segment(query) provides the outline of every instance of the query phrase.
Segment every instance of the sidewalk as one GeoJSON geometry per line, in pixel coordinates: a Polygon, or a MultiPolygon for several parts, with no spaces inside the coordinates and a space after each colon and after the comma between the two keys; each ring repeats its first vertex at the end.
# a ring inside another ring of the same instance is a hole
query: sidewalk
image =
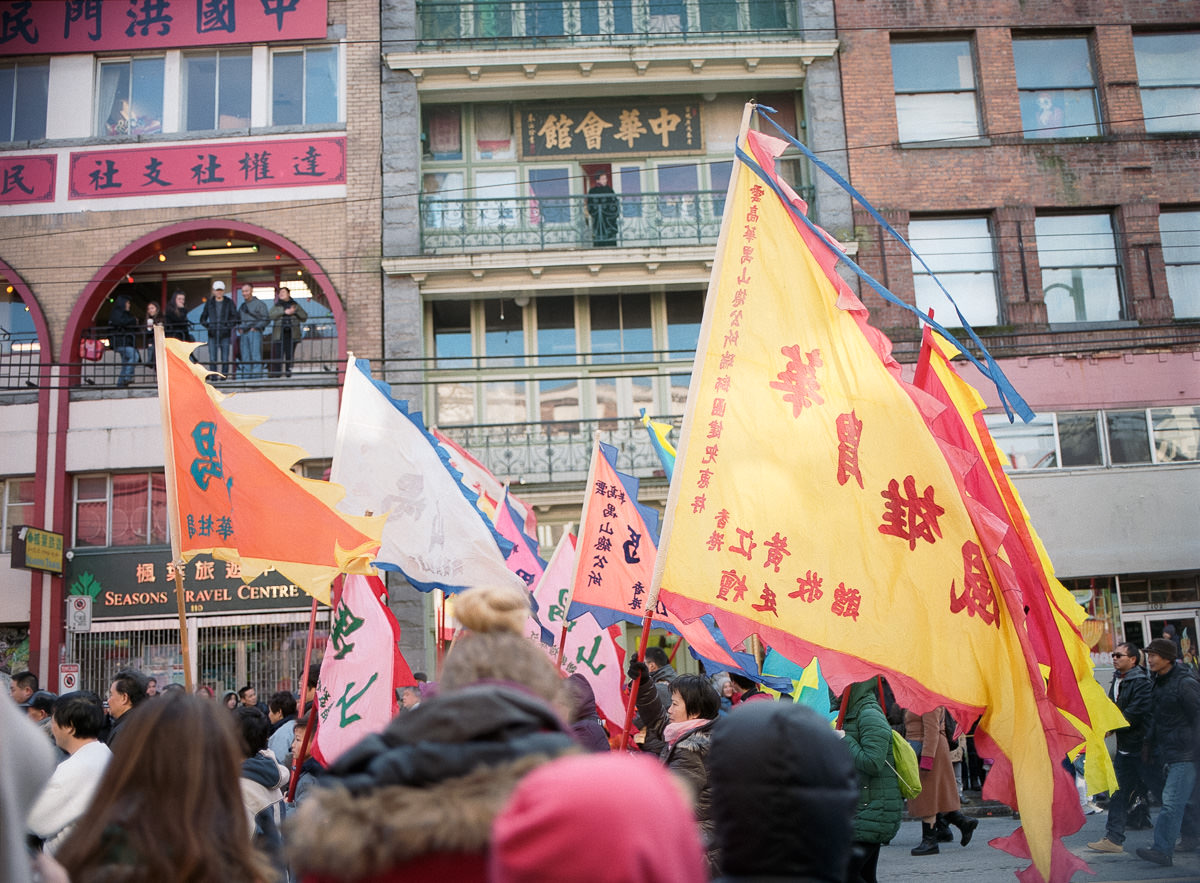
{"type": "MultiPolygon", "coordinates": [[[[1007,805],[997,801],[983,799],[980,791],[965,791],[963,795],[961,811],[966,815],[977,818],[994,817],[1011,817],[1013,813],[1012,809],[1007,805]]],[[[907,808],[903,816],[903,821],[910,821],[914,820],[907,814],[907,808]]]]}

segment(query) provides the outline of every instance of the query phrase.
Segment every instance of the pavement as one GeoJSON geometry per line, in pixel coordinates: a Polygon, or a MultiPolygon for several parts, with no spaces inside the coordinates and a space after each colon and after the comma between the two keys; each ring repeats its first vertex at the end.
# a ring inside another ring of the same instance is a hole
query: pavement
{"type": "MultiPolygon", "coordinates": [[[[882,848],[878,865],[878,880],[882,883],[906,883],[919,880],[923,883],[960,883],[1016,883],[1016,873],[1031,864],[988,845],[989,840],[1011,834],[1019,824],[1007,806],[974,802],[963,807],[963,811],[977,817],[980,822],[969,847],[961,847],[957,841],[941,844],[938,855],[914,857],[909,852],[921,839],[920,822],[906,819],[893,843],[882,848]]],[[[1128,852],[1121,854],[1096,853],[1088,849],[1087,845],[1104,837],[1107,814],[1100,812],[1085,817],[1084,827],[1078,832],[1063,839],[1067,848],[1090,866],[1095,876],[1079,871],[1070,879],[1074,882],[1119,883],[1130,881],[1157,883],[1185,881],[1200,883],[1200,853],[1175,853],[1173,867],[1162,867],[1138,858],[1135,853],[1136,848],[1153,846],[1153,830],[1128,831],[1124,845],[1128,852]]]]}

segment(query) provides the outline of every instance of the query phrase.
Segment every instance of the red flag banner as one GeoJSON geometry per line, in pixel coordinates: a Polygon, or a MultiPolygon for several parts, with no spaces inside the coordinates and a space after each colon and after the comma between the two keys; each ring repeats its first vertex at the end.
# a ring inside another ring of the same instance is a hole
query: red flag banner
{"type": "Polygon", "coordinates": [[[339,485],[299,477],[289,468],[306,454],[296,446],[260,440],[249,433],[265,419],[229,412],[220,403],[228,397],[204,381],[208,370],[188,359],[197,345],[163,338],[158,346],[159,394],[164,402],[168,460],[166,476],[174,503],[170,527],[177,556],[186,561],[200,553],[240,564],[242,580],[249,582],[272,567],[321,602],[329,603],[331,581],[340,573],[372,574],[372,562],[379,545],[383,519],[347,516],[333,508],[344,493],[339,485]]]}

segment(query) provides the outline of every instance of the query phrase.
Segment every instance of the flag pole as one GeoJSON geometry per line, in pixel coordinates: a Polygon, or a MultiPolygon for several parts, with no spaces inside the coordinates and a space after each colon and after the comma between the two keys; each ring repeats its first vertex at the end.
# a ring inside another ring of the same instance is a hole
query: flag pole
{"type": "Polygon", "coordinates": [[[170,406],[166,348],[164,330],[160,323],[154,326],[154,340],[157,384],[164,444],[164,462],[169,531],[171,542],[181,649],[182,653],[186,691],[190,694],[194,691],[190,644],[188,637],[183,579],[184,563],[180,549],[181,524],[177,499],[176,474],[170,419],[170,406]]]}
{"type": "MultiPolygon", "coordinates": [[[[631,681],[630,694],[626,702],[625,717],[621,733],[618,750],[625,751],[631,727],[634,708],[641,678],[640,674],[631,681]]],[[[653,606],[647,606],[644,614],[642,627],[636,659],[639,662],[644,662],[645,653],[652,621],[653,606]]]]}

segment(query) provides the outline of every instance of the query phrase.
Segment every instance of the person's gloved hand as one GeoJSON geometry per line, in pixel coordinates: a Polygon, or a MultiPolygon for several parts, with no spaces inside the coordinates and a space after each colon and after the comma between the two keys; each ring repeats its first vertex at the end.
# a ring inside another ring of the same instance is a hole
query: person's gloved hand
{"type": "Polygon", "coordinates": [[[919,764],[919,768],[924,771],[931,771],[934,766],[934,757],[921,756],[919,764]]]}
{"type": "Polygon", "coordinates": [[[645,663],[635,659],[629,663],[627,673],[630,679],[636,679],[640,677],[643,683],[650,681],[650,673],[648,668],[645,663]]]}

